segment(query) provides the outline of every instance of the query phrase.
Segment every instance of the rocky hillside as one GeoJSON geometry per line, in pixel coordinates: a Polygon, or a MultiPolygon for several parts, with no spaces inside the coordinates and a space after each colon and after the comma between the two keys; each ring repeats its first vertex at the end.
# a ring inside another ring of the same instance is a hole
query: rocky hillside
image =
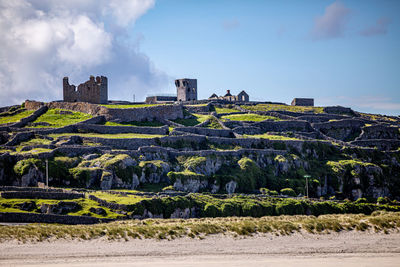
{"type": "Polygon", "coordinates": [[[194,105],[111,105],[100,106],[91,104],[54,102],[46,103],[27,101],[24,105],[1,108],[0,112],[0,186],[34,186],[45,181],[45,162],[48,161],[50,186],[64,187],[112,189],[134,189],[149,186],[166,191],[226,193],[260,193],[292,195],[304,195],[306,186],[305,176],[309,175],[309,196],[314,197],[334,197],[340,199],[376,198],[381,197],[400,198],[400,117],[395,117],[360,113],[344,107],[300,107],[266,103],[248,103],[241,105],[218,103],[202,103],[194,105]]]}

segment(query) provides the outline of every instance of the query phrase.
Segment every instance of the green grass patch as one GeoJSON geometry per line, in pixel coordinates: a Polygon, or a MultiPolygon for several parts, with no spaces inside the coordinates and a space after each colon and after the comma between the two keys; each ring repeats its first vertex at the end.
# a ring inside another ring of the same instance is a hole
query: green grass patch
{"type": "Polygon", "coordinates": [[[252,114],[248,113],[250,114],[235,114],[222,116],[221,119],[223,121],[231,120],[234,121],[250,121],[257,122],[269,119],[277,121],[280,120],[279,118],[271,116],[261,115],[256,114],[252,114]]]}
{"type": "Polygon", "coordinates": [[[245,105],[241,106],[242,108],[254,111],[286,111],[303,113],[308,112],[319,113],[323,113],[323,107],[319,107],[299,106],[284,105],[272,104],[259,104],[254,106],[250,105],[245,105]]]}
{"type": "Polygon", "coordinates": [[[6,116],[0,117],[0,124],[13,123],[20,121],[21,119],[29,116],[35,112],[32,110],[27,110],[20,113],[10,116],[6,116]]]}
{"type": "Polygon", "coordinates": [[[155,135],[145,134],[131,133],[111,134],[107,134],[87,133],[63,133],[61,134],[50,134],[49,136],[53,138],[56,138],[64,136],[68,137],[69,136],[93,137],[111,139],[120,139],[139,138],[159,138],[165,136],[163,135],[155,135]]]}
{"type": "Polygon", "coordinates": [[[175,122],[182,125],[187,126],[194,126],[199,124],[207,120],[210,116],[209,115],[195,114],[191,114],[195,117],[194,118],[186,119],[177,119],[173,121],[175,122]]]}
{"type": "Polygon", "coordinates": [[[34,138],[32,139],[28,140],[30,141],[21,142],[20,145],[21,146],[23,147],[24,146],[42,145],[49,145],[51,142],[51,140],[40,138],[34,138]]]}
{"type": "Polygon", "coordinates": [[[221,108],[215,107],[215,111],[219,114],[228,113],[235,113],[240,112],[239,110],[231,108],[221,108]]]}
{"type": "Polygon", "coordinates": [[[66,202],[74,202],[80,205],[78,209],[65,214],[63,215],[80,216],[90,216],[100,218],[110,218],[115,219],[120,217],[120,214],[116,213],[105,207],[102,207],[96,202],[92,200],[85,198],[78,199],[72,200],[63,200],[41,199],[5,199],[0,197],[0,212],[21,212],[40,213],[40,207],[44,204],[49,204],[53,205],[57,204],[61,201],[66,202]],[[30,211],[21,210],[19,206],[25,202],[33,202],[36,206],[38,208],[30,211]],[[100,215],[90,212],[90,208],[100,208],[100,207],[106,211],[106,215],[100,215]]]}
{"type": "Polygon", "coordinates": [[[95,196],[108,202],[113,202],[113,203],[129,205],[135,204],[147,198],[140,196],[132,195],[128,194],[125,196],[126,195],[108,193],[106,192],[97,191],[95,192],[90,194],[95,196]]]}
{"type": "Polygon", "coordinates": [[[39,128],[48,127],[57,128],[62,127],[73,124],[92,118],[92,115],[84,113],[66,110],[60,109],[51,109],[36,119],[33,123],[33,124],[38,123],[47,123],[50,125],[46,125],[26,126],[29,127],[39,128]]]}

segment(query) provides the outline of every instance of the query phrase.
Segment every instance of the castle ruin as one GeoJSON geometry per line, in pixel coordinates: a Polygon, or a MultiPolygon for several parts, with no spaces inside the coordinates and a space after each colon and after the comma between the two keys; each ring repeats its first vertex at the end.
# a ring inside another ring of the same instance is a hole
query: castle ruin
{"type": "Polygon", "coordinates": [[[94,76],[90,76],[89,80],[81,84],[77,87],[74,85],[70,85],[69,82],[68,77],[63,77],[63,102],[85,102],[97,104],[108,104],[108,86],[107,77],[103,76],[98,76],[95,78],[94,76]]]}
{"type": "Polygon", "coordinates": [[[189,101],[193,101],[197,100],[197,79],[189,79],[185,78],[183,79],[179,79],[175,80],[175,84],[177,89],[177,101],[184,101],[182,102],[189,101]]]}

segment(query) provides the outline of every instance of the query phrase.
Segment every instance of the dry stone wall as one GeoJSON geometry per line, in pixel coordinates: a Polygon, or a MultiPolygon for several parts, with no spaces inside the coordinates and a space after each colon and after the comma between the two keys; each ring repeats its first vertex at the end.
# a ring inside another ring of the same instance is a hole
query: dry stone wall
{"type": "Polygon", "coordinates": [[[59,200],[66,199],[73,199],[84,198],[85,196],[84,194],[80,193],[55,192],[37,191],[32,191],[28,190],[30,191],[9,191],[1,192],[1,197],[3,198],[10,199],[14,198],[23,199],[55,199],[59,200]]]}
{"type": "Polygon", "coordinates": [[[217,129],[206,128],[196,127],[178,127],[174,129],[173,132],[178,131],[196,134],[200,135],[211,136],[223,137],[234,138],[234,135],[232,131],[231,130],[217,129]]]}
{"type": "Polygon", "coordinates": [[[142,121],[149,121],[162,119],[167,120],[173,120],[183,118],[183,105],[162,105],[139,108],[125,108],[121,109],[113,108],[108,108],[100,105],[81,102],[77,102],[73,103],[69,102],[54,102],[46,103],[26,100],[25,104],[25,108],[29,110],[34,110],[46,105],[49,109],[64,109],[81,112],[93,115],[104,116],[108,120],[116,120],[121,122],[142,121]]]}
{"type": "Polygon", "coordinates": [[[103,223],[113,221],[112,219],[102,219],[93,217],[85,216],[73,216],[65,215],[43,214],[29,213],[7,212],[0,212],[0,222],[26,223],[53,223],[74,225],[81,224],[90,224],[103,223]]]}

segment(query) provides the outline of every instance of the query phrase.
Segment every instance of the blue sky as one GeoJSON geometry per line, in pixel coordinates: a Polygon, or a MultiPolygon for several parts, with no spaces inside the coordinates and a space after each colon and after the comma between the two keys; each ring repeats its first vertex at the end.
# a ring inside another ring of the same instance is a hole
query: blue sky
{"type": "Polygon", "coordinates": [[[223,95],[228,88],[235,94],[245,89],[249,94],[251,100],[284,102],[289,104],[294,97],[314,97],[316,105],[338,105],[349,106],[358,111],[396,115],[400,115],[400,0],[303,0],[282,0],[278,1],[256,0],[243,1],[209,0],[73,0],[66,1],[49,0],[0,0],[0,98],[0,106],[20,103],[26,99],[49,101],[62,98],[62,77],[69,76],[70,82],[77,85],[87,80],[90,75],[106,75],[109,80],[109,98],[123,100],[144,100],[146,95],[161,93],[175,93],[174,79],[186,77],[198,79],[199,98],[207,98],[213,93],[223,95]]]}
{"type": "MultiPolygon", "coordinates": [[[[332,105],[343,104],[367,112],[377,112],[396,115],[400,113],[400,1],[326,1],[322,0],[310,1],[223,1],[159,0],[152,9],[137,21],[132,31],[141,38],[140,45],[141,50],[148,55],[157,67],[175,78],[186,77],[198,79],[199,97],[206,98],[214,92],[222,95],[227,88],[236,93],[243,89],[249,93],[252,100],[276,101],[289,103],[293,97],[314,97],[316,105],[332,105]],[[335,19],[341,21],[340,12],[331,18],[333,26],[326,28],[327,33],[322,36],[316,35],[314,31],[317,16],[329,16],[326,9],[333,4],[338,4],[347,11],[342,25],[336,25],[335,19]],[[380,18],[389,21],[381,32],[374,28],[380,18]],[[331,28],[339,27],[338,32],[331,28]]],[[[174,92],[174,86],[171,82],[163,91],[174,92]]]]}

